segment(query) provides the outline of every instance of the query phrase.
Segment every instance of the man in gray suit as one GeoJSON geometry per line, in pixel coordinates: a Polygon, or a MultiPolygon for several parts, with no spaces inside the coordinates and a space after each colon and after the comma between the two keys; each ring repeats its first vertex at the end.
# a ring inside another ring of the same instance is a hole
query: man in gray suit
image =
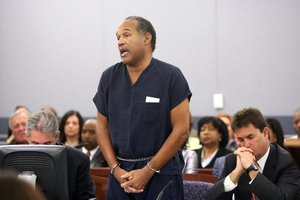
{"type": "Polygon", "coordinates": [[[84,123],[82,130],[81,136],[82,138],[82,144],[77,148],[89,156],[91,162],[90,165],[91,168],[98,167],[106,167],[108,166],[107,163],[98,146],[96,138],[96,123],[97,123],[96,119],[87,119],[84,123]]]}
{"type": "Polygon", "coordinates": [[[278,145],[276,144],[270,144],[269,137],[269,131],[265,120],[260,111],[254,108],[248,108],[240,111],[235,114],[233,119],[232,126],[236,136],[238,147],[234,153],[226,156],[225,161],[224,168],[218,182],[207,193],[207,200],[231,200],[233,195],[234,195],[235,200],[251,200],[255,199],[264,200],[269,200],[273,199],[282,200],[290,200],[297,199],[296,194],[299,190],[300,172],[289,153],[278,145]]]}

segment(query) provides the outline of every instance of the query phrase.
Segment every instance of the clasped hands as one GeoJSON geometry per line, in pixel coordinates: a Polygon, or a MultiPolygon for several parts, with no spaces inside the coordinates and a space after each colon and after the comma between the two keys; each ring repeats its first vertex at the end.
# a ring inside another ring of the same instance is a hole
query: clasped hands
{"type": "Polygon", "coordinates": [[[154,173],[147,168],[147,166],[144,167],[144,168],[133,170],[128,172],[125,170],[119,167],[115,170],[114,175],[117,180],[118,180],[125,192],[130,193],[139,193],[143,192],[146,185],[153,175],[154,173]]]}
{"type": "Polygon", "coordinates": [[[253,150],[249,148],[244,147],[240,147],[234,151],[234,154],[237,155],[236,169],[242,173],[253,163],[256,161],[255,156],[253,154],[253,150]]]}

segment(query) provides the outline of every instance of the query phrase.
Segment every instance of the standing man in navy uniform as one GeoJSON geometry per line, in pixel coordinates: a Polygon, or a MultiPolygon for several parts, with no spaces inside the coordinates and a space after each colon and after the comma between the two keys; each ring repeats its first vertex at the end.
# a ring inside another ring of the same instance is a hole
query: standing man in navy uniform
{"type": "Polygon", "coordinates": [[[111,173],[108,184],[107,199],[141,199],[145,200],[155,199],[164,188],[163,199],[183,199],[183,183],[181,175],[184,162],[182,155],[179,150],[187,138],[189,131],[189,104],[191,93],[187,82],[180,70],[176,67],[152,57],[156,41],[156,33],[151,23],[142,17],[130,16],[123,21],[119,27],[116,34],[118,42],[118,47],[122,62],[115,64],[103,72],[96,95],[93,99],[98,111],[97,115],[98,143],[102,152],[110,167],[111,173]]]}

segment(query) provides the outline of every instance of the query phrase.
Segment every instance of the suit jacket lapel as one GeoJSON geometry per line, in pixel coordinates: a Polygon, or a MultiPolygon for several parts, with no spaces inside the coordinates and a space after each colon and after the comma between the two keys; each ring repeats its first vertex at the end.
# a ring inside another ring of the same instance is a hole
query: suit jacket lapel
{"type": "Polygon", "coordinates": [[[277,174],[275,172],[276,163],[278,162],[278,150],[276,145],[272,145],[271,143],[270,148],[270,150],[269,155],[266,161],[263,171],[263,175],[269,179],[270,181],[275,182],[275,181],[277,174]]]}
{"type": "Polygon", "coordinates": [[[97,162],[97,161],[99,158],[98,159],[99,155],[99,151],[100,152],[99,148],[98,148],[91,160],[90,166],[93,167],[94,167],[97,162]]]}

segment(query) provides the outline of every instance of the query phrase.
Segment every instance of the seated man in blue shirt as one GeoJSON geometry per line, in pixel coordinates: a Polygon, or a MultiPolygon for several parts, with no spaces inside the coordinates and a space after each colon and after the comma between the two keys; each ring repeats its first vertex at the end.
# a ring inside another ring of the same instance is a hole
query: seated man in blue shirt
{"type": "MultiPolygon", "coordinates": [[[[83,153],[76,149],[70,147],[66,147],[67,152],[68,174],[68,180],[69,200],[83,200],[90,199],[95,197],[95,187],[89,172],[90,166],[90,161],[88,157],[83,153]]],[[[52,145],[56,144],[59,137],[58,124],[57,118],[53,113],[45,111],[40,111],[35,113],[29,118],[26,129],[27,139],[29,144],[33,144],[52,145]]]]}

